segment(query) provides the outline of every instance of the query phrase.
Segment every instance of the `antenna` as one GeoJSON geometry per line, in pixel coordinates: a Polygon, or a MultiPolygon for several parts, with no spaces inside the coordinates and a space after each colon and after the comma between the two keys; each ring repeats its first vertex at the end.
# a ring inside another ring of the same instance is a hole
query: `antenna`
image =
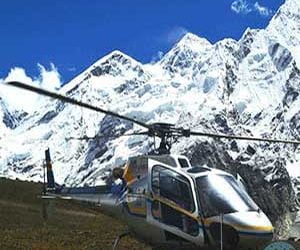
{"type": "Polygon", "coordinates": [[[42,190],[43,195],[45,195],[47,190],[46,187],[46,170],[45,172],[46,166],[46,162],[44,159],[42,164],[43,172],[43,192],[42,190]]]}

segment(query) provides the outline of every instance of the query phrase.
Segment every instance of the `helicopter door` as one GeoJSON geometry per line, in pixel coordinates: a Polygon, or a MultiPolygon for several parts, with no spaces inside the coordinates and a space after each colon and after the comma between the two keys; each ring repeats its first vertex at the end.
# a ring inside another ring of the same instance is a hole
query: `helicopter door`
{"type": "Polygon", "coordinates": [[[166,234],[166,240],[174,240],[174,235],[192,242],[199,244],[203,243],[203,232],[200,232],[200,228],[193,194],[190,181],[184,176],[176,172],[161,165],[154,165],[151,171],[150,196],[151,201],[148,206],[147,218],[151,223],[156,225],[165,230],[166,234]]]}

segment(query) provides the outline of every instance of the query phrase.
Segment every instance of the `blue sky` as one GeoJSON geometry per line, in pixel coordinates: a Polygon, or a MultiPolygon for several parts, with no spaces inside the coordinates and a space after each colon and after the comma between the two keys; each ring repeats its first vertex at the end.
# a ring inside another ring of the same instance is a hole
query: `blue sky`
{"type": "Polygon", "coordinates": [[[48,71],[54,70],[59,72],[62,82],[67,82],[101,57],[113,50],[118,49],[144,63],[150,62],[160,51],[166,53],[185,32],[191,32],[206,38],[213,43],[225,37],[230,37],[238,40],[247,27],[256,28],[264,28],[268,23],[272,15],[285,0],[150,0],[110,0],[106,1],[86,0],[45,0],[41,1],[31,0],[22,1],[18,0],[1,1],[0,8],[0,32],[1,36],[0,51],[0,78],[5,79],[12,68],[17,67],[23,68],[28,76],[35,78],[41,74],[41,69],[48,71]]]}

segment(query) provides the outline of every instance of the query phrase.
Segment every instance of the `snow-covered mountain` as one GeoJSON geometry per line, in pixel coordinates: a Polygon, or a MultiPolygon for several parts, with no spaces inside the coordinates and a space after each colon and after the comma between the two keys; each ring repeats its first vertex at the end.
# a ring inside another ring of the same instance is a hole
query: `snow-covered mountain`
{"type": "MultiPolygon", "coordinates": [[[[189,32],[159,61],[153,64],[142,64],[119,51],[114,51],[93,64],[61,89],[61,93],[76,99],[147,123],[160,122],[174,123],[180,126],[189,127],[196,131],[300,140],[300,0],[286,0],[285,4],[279,9],[266,29],[260,30],[247,29],[240,40],[225,39],[214,44],[189,32]]],[[[124,137],[115,138],[111,136],[143,130],[137,125],[98,113],[45,98],[36,112],[21,119],[5,111],[4,105],[0,102],[0,128],[0,174],[8,177],[42,181],[44,149],[50,147],[54,164],[56,182],[75,186],[101,183],[101,178],[108,169],[125,162],[128,157],[148,152],[151,144],[144,136],[124,137]],[[99,135],[97,139],[86,141],[70,139],[73,137],[94,136],[99,135]]],[[[179,141],[173,148],[173,152],[188,155],[193,164],[206,164],[211,167],[221,168],[244,177],[251,194],[273,220],[296,207],[294,191],[298,192],[300,204],[300,150],[291,145],[215,140],[207,138],[186,138],[179,141]]]]}
{"type": "MultiPolygon", "coordinates": [[[[1,139],[6,135],[9,130],[9,126],[14,126],[14,119],[10,114],[8,111],[6,106],[1,97],[0,99],[0,139],[1,139]]],[[[4,147],[2,146],[4,145],[0,145],[0,148],[4,147]]]]}
{"type": "MultiPolygon", "coordinates": [[[[11,131],[19,125],[22,120],[26,115],[26,113],[24,112],[20,112],[9,108],[8,104],[0,97],[0,140],[7,136],[9,136],[11,131]]],[[[4,147],[5,146],[4,144],[0,144],[0,148],[4,147]]],[[[1,155],[0,158],[1,160],[1,155]]]]}

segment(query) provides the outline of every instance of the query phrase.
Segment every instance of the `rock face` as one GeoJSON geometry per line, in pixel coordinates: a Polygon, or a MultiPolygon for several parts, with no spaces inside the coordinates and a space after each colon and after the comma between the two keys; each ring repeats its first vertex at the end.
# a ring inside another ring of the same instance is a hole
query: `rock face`
{"type": "MultiPolygon", "coordinates": [[[[188,32],[159,62],[144,65],[119,51],[114,51],[95,63],[61,89],[61,93],[81,101],[134,118],[145,123],[166,122],[191,128],[195,131],[300,140],[300,56],[300,2],[296,0],[287,0],[275,15],[265,30],[255,30],[247,29],[239,42],[228,38],[215,44],[188,32]]],[[[44,99],[36,112],[23,118],[24,114],[3,115],[0,132],[4,126],[9,132],[8,136],[2,137],[0,147],[0,174],[12,178],[30,179],[38,181],[42,179],[43,152],[47,147],[51,148],[57,182],[73,186],[98,184],[102,182],[102,177],[108,169],[125,162],[128,157],[149,152],[152,142],[143,136],[119,137],[115,136],[143,130],[137,125],[53,100],[44,99]],[[71,137],[96,137],[88,141],[71,139],[71,137]]],[[[189,157],[193,165],[205,164],[211,167],[223,169],[244,178],[249,192],[264,212],[268,214],[272,221],[286,226],[276,228],[278,237],[284,238],[291,220],[290,211],[294,211],[299,207],[300,173],[300,158],[299,149],[291,145],[247,142],[234,140],[216,140],[203,137],[195,138],[181,139],[173,146],[172,153],[182,153],[189,157]]]]}
{"type": "Polygon", "coordinates": [[[6,129],[3,127],[5,127],[9,129],[13,129],[17,127],[19,122],[20,118],[17,113],[17,112],[14,113],[10,111],[9,110],[6,103],[3,101],[1,97],[0,98],[0,117],[1,121],[0,124],[2,127],[2,131],[6,129]]]}

